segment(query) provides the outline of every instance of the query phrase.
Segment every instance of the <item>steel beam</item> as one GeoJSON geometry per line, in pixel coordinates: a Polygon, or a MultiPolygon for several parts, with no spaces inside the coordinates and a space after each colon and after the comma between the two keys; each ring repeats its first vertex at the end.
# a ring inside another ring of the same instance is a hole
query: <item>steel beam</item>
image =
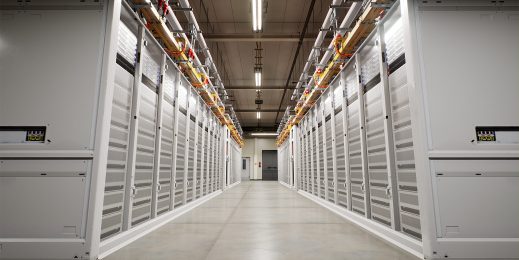
{"type": "MultiPolygon", "coordinates": [[[[300,38],[300,34],[254,34],[250,33],[244,34],[237,34],[233,33],[229,34],[204,34],[205,40],[215,42],[299,42],[300,38]]],[[[311,41],[310,42],[314,41],[318,34],[308,34],[301,40],[305,42],[311,41]]],[[[331,36],[326,38],[331,39],[331,36]]]]}
{"type": "MultiPolygon", "coordinates": [[[[253,86],[226,86],[225,89],[228,90],[243,90],[241,89],[248,90],[284,90],[284,86],[262,86],[258,88],[259,87],[253,86]]],[[[294,87],[289,87],[286,89],[290,89],[292,90],[296,88],[294,87]]]]}
{"type": "Polygon", "coordinates": [[[272,109],[241,109],[235,109],[236,114],[237,113],[242,112],[270,112],[275,113],[280,112],[284,112],[284,110],[272,109]]]}

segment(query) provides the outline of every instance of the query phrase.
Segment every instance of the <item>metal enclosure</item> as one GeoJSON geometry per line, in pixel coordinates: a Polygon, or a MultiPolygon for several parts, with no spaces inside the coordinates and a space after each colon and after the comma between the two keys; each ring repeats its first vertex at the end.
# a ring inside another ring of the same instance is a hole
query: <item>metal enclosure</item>
{"type": "Polygon", "coordinates": [[[418,256],[428,259],[450,258],[471,259],[519,258],[519,206],[519,104],[519,78],[512,71],[519,66],[518,3],[513,1],[493,2],[487,1],[414,1],[409,0],[395,3],[299,124],[291,130],[289,138],[279,146],[280,160],[280,181],[298,190],[303,195],[340,214],[386,240],[418,256]],[[295,169],[297,182],[290,183],[285,176],[290,176],[290,169],[295,169]],[[295,149],[288,149],[294,143],[295,149]]]}
{"type": "Polygon", "coordinates": [[[218,194],[224,189],[240,181],[241,148],[231,137],[227,128],[222,126],[143,23],[126,1],[53,1],[48,3],[40,1],[1,1],[0,6],[2,46],[0,56],[0,259],[32,258],[39,259],[98,259],[218,194]]]}

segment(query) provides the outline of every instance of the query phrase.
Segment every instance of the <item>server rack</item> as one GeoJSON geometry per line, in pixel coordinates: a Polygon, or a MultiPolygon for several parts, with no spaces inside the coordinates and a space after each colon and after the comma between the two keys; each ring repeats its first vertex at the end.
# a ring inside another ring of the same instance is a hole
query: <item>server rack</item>
{"type": "Polygon", "coordinates": [[[290,182],[289,178],[290,170],[289,171],[290,160],[289,155],[290,157],[289,146],[289,142],[286,142],[280,146],[278,150],[278,155],[277,153],[279,165],[278,169],[278,180],[282,183],[288,186],[290,186],[289,182],[290,182]]]}
{"type": "MultiPolygon", "coordinates": [[[[2,81],[7,83],[0,90],[0,198],[17,198],[1,201],[0,258],[71,259],[97,259],[112,252],[129,241],[141,236],[220,193],[224,186],[219,185],[225,177],[219,159],[230,153],[222,147],[230,138],[229,131],[222,126],[153,36],[131,6],[125,1],[54,2],[43,8],[44,3],[4,1],[0,4],[0,15],[12,17],[12,21],[1,24],[0,33],[10,39],[9,43],[22,47],[25,51],[12,56],[2,52],[2,59],[12,59],[1,73],[2,81]],[[81,30],[63,30],[62,22],[65,18],[69,27],[81,30]],[[36,136],[27,142],[15,136],[28,135],[36,136]],[[33,55],[44,52],[46,58],[34,59],[33,55]],[[30,77],[19,75],[21,71],[31,73],[30,77]],[[32,17],[40,17],[37,23],[32,17]]],[[[241,163],[241,149],[235,144],[234,158],[241,163]]]]}
{"type": "MultiPolygon", "coordinates": [[[[512,51],[512,42],[519,43],[518,32],[510,20],[518,15],[516,2],[502,2],[500,6],[480,1],[449,2],[411,1],[398,1],[380,20],[376,27],[298,125],[293,127],[289,139],[298,138],[296,154],[301,161],[296,175],[300,178],[297,187],[300,193],[418,256],[435,259],[444,258],[519,258],[516,249],[519,244],[519,225],[516,220],[519,214],[517,199],[503,194],[519,194],[519,137],[518,118],[510,111],[519,111],[518,104],[509,97],[519,98],[518,79],[506,71],[506,67],[519,67],[518,59],[508,56],[512,51]],[[485,53],[483,62],[502,68],[491,72],[470,61],[473,53],[480,52],[493,44],[502,45],[502,49],[491,54],[485,53]],[[492,94],[482,94],[490,75],[506,84],[498,86],[492,94]],[[443,54],[440,42],[453,38],[460,41],[443,54]],[[480,107],[477,102],[493,102],[491,106],[480,107]],[[473,39],[484,37],[486,41],[475,43],[467,38],[473,39]],[[479,71],[479,76],[468,72],[479,71]],[[490,209],[479,207],[482,203],[490,209]]],[[[284,150],[285,142],[278,148],[284,150]]]]}

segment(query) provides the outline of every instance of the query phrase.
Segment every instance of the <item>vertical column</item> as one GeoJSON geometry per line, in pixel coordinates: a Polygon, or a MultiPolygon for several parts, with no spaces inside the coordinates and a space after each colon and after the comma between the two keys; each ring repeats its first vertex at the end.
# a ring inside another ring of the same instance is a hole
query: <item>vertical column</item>
{"type": "Polygon", "coordinates": [[[118,41],[118,34],[121,21],[120,22],[121,3],[116,1],[106,3],[107,7],[106,12],[106,30],[103,31],[104,37],[102,56],[100,79],[99,108],[96,112],[96,132],[94,144],[95,153],[92,163],[92,169],[91,184],[90,192],[87,196],[90,206],[89,210],[85,214],[87,230],[83,231],[86,244],[85,250],[95,257],[99,254],[99,246],[102,234],[104,192],[106,180],[106,172],[109,149],[109,145],[113,96],[115,87],[113,83],[115,80],[116,60],[118,41]]]}
{"type": "Polygon", "coordinates": [[[171,183],[170,192],[170,210],[173,210],[175,203],[175,194],[177,186],[175,175],[176,171],[177,161],[176,156],[177,158],[178,146],[178,130],[179,106],[180,106],[178,101],[179,97],[179,87],[181,75],[181,72],[177,70],[174,81],[174,89],[173,106],[174,112],[173,110],[174,115],[173,120],[173,140],[172,163],[172,168],[170,174],[171,183]]]}
{"type": "Polygon", "coordinates": [[[183,187],[184,191],[183,196],[183,204],[187,203],[187,192],[189,184],[190,184],[188,179],[189,163],[189,159],[190,137],[191,139],[190,132],[191,117],[190,110],[192,105],[196,106],[196,101],[195,104],[190,104],[190,98],[192,94],[193,94],[190,86],[187,86],[186,105],[186,121],[185,132],[186,138],[185,142],[186,142],[184,154],[184,170],[183,187]]]}
{"type": "Polygon", "coordinates": [[[386,148],[386,158],[388,170],[388,187],[386,187],[386,194],[389,198],[391,202],[391,223],[393,229],[400,230],[400,217],[399,210],[398,191],[396,171],[395,158],[393,127],[390,98],[389,84],[388,71],[388,67],[385,50],[384,25],[379,23],[378,28],[378,44],[380,53],[379,54],[379,64],[382,87],[383,103],[382,109],[385,116],[384,125],[386,148]]]}
{"type": "Polygon", "coordinates": [[[162,54],[162,57],[160,67],[160,81],[158,87],[157,85],[158,91],[157,116],[156,130],[155,139],[155,152],[153,172],[152,183],[152,191],[151,214],[151,218],[155,218],[157,215],[157,201],[158,193],[160,190],[159,178],[160,166],[160,157],[162,134],[162,121],[164,94],[164,90],[163,86],[166,67],[166,54],[162,54]]]}
{"type": "Polygon", "coordinates": [[[139,24],[137,39],[137,57],[135,67],[133,87],[132,95],[130,128],[126,175],[125,192],[124,204],[123,225],[123,230],[127,230],[131,228],[132,208],[136,190],[134,183],[136,157],[137,141],[137,131],[140,102],[140,88],[142,77],[142,70],[141,55],[144,48],[144,39],[145,27],[139,24]]]}
{"type": "Polygon", "coordinates": [[[225,166],[226,168],[225,159],[225,149],[226,135],[226,131],[227,127],[223,126],[225,127],[222,127],[220,137],[221,141],[220,142],[220,150],[221,178],[221,183],[220,190],[222,190],[223,191],[226,185],[225,178],[225,166]]]}
{"type": "Polygon", "coordinates": [[[348,142],[349,136],[348,138],[349,133],[348,128],[349,130],[348,114],[347,93],[346,76],[346,72],[344,69],[340,74],[340,83],[343,87],[341,103],[342,109],[342,119],[338,119],[343,121],[342,125],[344,134],[343,136],[344,140],[343,147],[344,145],[345,163],[345,169],[346,181],[344,184],[346,189],[347,195],[347,208],[352,211],[351,181],[350,172],[349,153],[350,155],[348,142]]]}
{"type": "Polygon", "coordinates": [[[299,167],[298,163],[299,163],[297,150],[298,138],[298,132],[296,127],[292,127],[291,131],[292,131],[291,135],[291,139],[292,141],[290,145],[290,155],[292,159],[292,168],[290,172],[289,178],[290,186],[294,188],[297,188],[297,174],[299,167]]]}
{"type": "Polygon", "coordinates": [[[210,136],[209,136],[211,144],[209,151],[209,176],[209,181],[210,181],[208,185],[209,191],[209,193],[212,193],[214,189],[214,163],[213,165],[214,159],[214,151],[216,143],[214,137],[215,132],[216,128],[215,126],[216,124],[216,119],[212,121],[210,132],[210,136]]]}
{"type": "MultiPolygon", "coordinates": [[[[225,140],[225,129],[227,128],[226,126],[222,126],[220,132],[219,139],[220,137],[220,148],[219,153],[220,173],[220,185],[219,190],[223,190],[225,183],[224,169],[225,167],[224,148],[225,140]]],[[[240,177],[240,182],[241,180],[241,175],[240,177]]]]}
{"type": "Polygon", "coordinates": [[[214,123],[212,138],[213,142],[213,147],[211,151],[211,192],[215,192],[216,176],[216,170],[217,172],[216,165],[216,154],[218,142],[217,141],[216,135],[217,129],[219,124],[217,120],[215,120],[214,123]]]}
{"type": "Polygon", "coordinates": [[[310,115],[309,113],[305,119],[305,125],[306,139],[305,143],[306,147],[306,159],[307,163],[306,180],[306,191],[313,194],[313,190],[311,190],[310,182],[311,180],[311,176],[313,176],[313,157],[311,143],[311,127],[309,130],[309,121],[310,115]]]}
{"type": "Polygon", "coordinates": [[[359,118],[361,149],[362,164],[363,180],[362,188],[364,195],[364,200],[365,214],[366,218],[371,218],[370,194],[369,189],[369,175],[367,161],[368,163],[367,152],[366,136],[365,121],[365,116],[364,109],[365,111],[364,92],[364,86],[361,79],[361,68],[360,59],[357,53],[355,56],[355,64],[358,87],[359,113],[359,118]]]}
{"type": "Polygon", "coordinates": [[[208,128],[208,140],[207,155],[208,153],[207,162],[207,170],[206,174],[207,178],[206,177],[207,183],[206,187],[207,193],[208,194],[212,193],[211,192],[211,166],[211,160],[212,146],[213,144],[211,131],[213,130],[213,124],[214,126],[213,120],[215,119],[211,120],[210,121],[208,128]]]}
{"type": "Polygon", "coordinates": [[[315,169],[316,169],[315,183],[314,186],[316,186],[316,191],[315,195],[320,198],[321,185],[320,176],[321,178],[320,163],[320,149],[319,147],[321,140],[319,140],[319,129],[318,122],[317,118],[319,113],[318,106],[316,103],[314,106],[313,112],[314,110],[313,117],[313,125],[315,129],[314,133],[314,137],[316,160],[315,158],[316,165],[315,169]]]}
{"type": "Polygon", "coordinates": [[[206,144],[205,139],[206,135],[205,128],[207,124],[207,111],[205,106],[203,106],[202,109],[202,118],[203,116],[202,122],[202,126],[201,130],[202,132],[201,139],[202,137],[201,144],[201,148],[200,146],[201,151],[200,170],[200,197],[204,196],[204,180],[205,182],[204,174],[205,166],[204,168],[205,153],[204,155],[205,147],[206,144]]]}
{"type": "Polygon", "coordinates": [[[192,200],[196,199],[197,186],[198,184],[197,175],[198,163],[197,165],[198,155],[198,150],[202,148],[198,146],[198,138],[199,124],[198,126],[199,118],[200,114],[199,116],[200,109],[199,109],[201,102],[199,97],[197,97],[197,102],[195,106],[195,123],[194,144],[194,148],[193,169],[193,183],[192,200]]]}
{"type": "Polygon", "coordinates": [[[222,139],[223,139],[222,144],[222,191],[226,189],[227,189],[228,184],[227,181],[227,153],[226,155],[227,148],[227,128],[226,126],[223,130],[222,139]]]}
{"type": "Polygon", "coordinates": [[[320,100],[321,105],[319,107],[319,111],[317,112],[321,114],[321,126],[322,140],[318,140],[323,143],[322,144],[323,166],[323,172],[320,174],[323,175],[323,179],[320,184],[320,185],[324,185],[324,198],[327,202],[328,200],[329,193],[328,188],[328,179],[327,158],[326,127],[326,115],[325,110],[326,104],[325,100],[326,98],[324,94],[323,94],[320,100]]]}
{"type": "Polygon", "coordinates": [[[316,167],[314,158],[314,154],[315,146],[313,140],[313,131],[312,131],[314,124],[314,119],[313,110],[309,110],[308,115],[307,114],[308,120],[307,119],[309,131],[308,137],[309,141],[308,144],[310,151],[311,172],[309,178],[310,176],[309,183],[309,188],[311,188],[311,192],[310,189],[307,191],[315,195],[316,194],[315,189],[315,183],[314,183],[316,172],[316,167]]]}
{"type": "Polygon", "coordinates": [[[297,190],[301,189],[302,171],[302,147],[300,125],[296,126],[298,127],[295,126],[295,138],[294,147],[295,151],[294,153],[296,157],[295,162],[295,167],[296,165],[293,187],[297,190]]]}
{"type": "Polygon", "coordinates": [[[223,125],[218,125],[218,132],[216,137],[217,141],[217,148],[215,153],[217,170],[216,173],[216,181],[215,190],[219,190],[221,186],[222,181],[221,172],[221,155],[222,139],[221,137],[223,125]]]}
{"type": "MultiPolygon", "coordinates": [[[[225,180],[226,186],[229,186],[230,184],[230,172],[231,168],[230,161],[230,132],[228,128],[225,128],[225,134],[224,153],[226,169],[225,170],[225,180]]],[[[254,159],[253,157],[252,160],[254,159]]]]}
{"type": "MultiPolygon", "coordinates": [[[[333,197],[334,199],[334,203],[338,205],[338,189],[337,184],[338,186],[337,173],[337,164],[336,157],[337,159],[336,146],[336,131],[335,127],[336,123],[335,114],[335,105],[334,88],[333,88],[329,90],[328,95],[330,99],[331,97],[331,116],[330,120],[331,132],[332,157],[332,169],[333,179],[332,183],[334,191],[333,197]]],[[[339,77],[342,73],[342,71],[339,75],[339,77]]]]}
{"type": "Polygon", "coordinates": [[[429,173],[431,165],[428,156],[428,130],[427,121],[424,115],[426,115],[426,109],[423,100],[425,100],[425,91],[422,85],[422,71],[423,65],[420,60],[419,45],[417,20],[419,20],[417,8],[418,3],[412,0],[400,1],[400,10],[402,17],[404,36],[404,45],[406,65],[406,75],[408,84],[409,102],[412,126],[412,136],[415,162],[416,178],[419,202],[420,222],[422,237],[423,252],[425,257],[431,258],[435,257],[434,252],[438,246],[436,225],[438,224],[434,215],[434,209],[433,184],[429,173]]]}

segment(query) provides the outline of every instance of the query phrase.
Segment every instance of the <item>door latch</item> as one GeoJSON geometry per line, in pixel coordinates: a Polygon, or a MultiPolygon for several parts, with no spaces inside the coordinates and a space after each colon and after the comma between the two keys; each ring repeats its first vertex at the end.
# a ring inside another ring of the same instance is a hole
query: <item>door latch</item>
{"type": "Polygon", "coordinates": [[[386,188],[386,195],[389,199],[390,198],[392,197],[391,190],[391,186],[388,185],[386,188]]]}
{"type": "Polygon", "coordinates": [[[131,186],[131,196],[132,198],[136,196],[137,192],[137,190],[135,186],[131,186]]]}

